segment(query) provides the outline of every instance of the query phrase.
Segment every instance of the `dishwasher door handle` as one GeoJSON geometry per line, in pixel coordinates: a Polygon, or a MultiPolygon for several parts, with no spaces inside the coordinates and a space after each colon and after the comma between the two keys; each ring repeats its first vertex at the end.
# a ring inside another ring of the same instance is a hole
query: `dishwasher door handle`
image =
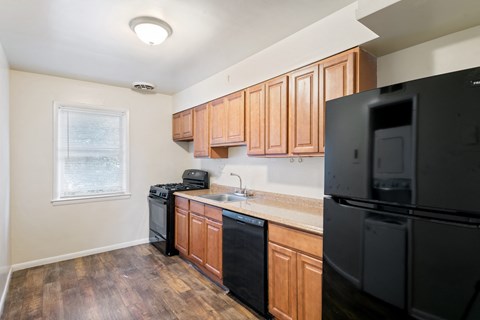
{"type": "Polygon", "coordinates": [[[235,219],[236,223],[244,225],[247,224],[245,222],[237,220],[236,221],[235,219]]]}

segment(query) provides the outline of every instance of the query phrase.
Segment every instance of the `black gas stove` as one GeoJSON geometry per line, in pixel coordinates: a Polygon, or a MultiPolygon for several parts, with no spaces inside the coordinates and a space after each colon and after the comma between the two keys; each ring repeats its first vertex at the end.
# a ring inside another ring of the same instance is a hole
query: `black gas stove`
{"type": "Polygon", "coordinates": [[[209,187],[209,177],[208,172],[194,169],[184,170],[181,183],[171,183],[154,185],[150,187],[149,196],[149,215],[150,243],[166,255],[171,256],[179,253],[174,247],[175,221],[175,205],[173,193],[179,191],[206,189],[209,187]]]}

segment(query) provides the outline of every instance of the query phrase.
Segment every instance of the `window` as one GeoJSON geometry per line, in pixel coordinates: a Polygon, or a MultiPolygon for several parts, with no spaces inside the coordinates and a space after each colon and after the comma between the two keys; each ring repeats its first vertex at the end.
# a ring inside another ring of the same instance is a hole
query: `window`
{"type": "Polygon", "coordinates": [[[55,102],[55,137],[54,150],[55,170],[54,201],[73,200],[124,195],[128,195],[128,112],[87,107],[79,107],[55,102]]]}

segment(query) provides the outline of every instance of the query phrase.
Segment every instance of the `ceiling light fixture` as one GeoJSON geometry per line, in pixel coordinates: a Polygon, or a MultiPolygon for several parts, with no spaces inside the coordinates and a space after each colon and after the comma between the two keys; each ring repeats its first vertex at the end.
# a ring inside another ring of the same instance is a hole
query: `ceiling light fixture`
{"type": "Polygon", "coordinates": [[[131,29],[135,32],[139,39],[149,45],[157,45],[165,41],[167,37],[172,34],[172,29],[166,22],[156,18],[152,17],[138,17],[131,20],[129,25],[131,29]]]}

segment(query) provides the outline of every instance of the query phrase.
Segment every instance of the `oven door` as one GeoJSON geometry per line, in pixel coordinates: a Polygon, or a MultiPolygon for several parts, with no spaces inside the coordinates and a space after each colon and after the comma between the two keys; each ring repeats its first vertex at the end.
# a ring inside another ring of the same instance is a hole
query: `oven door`
{"type": "Polygon", "coordinates": [[[149,205],[149,225],[150,231],[162,237],[164,240],[167,239],[167,217],[168,211],[167,200],[150,196],[148,197],[149,205]]]}

